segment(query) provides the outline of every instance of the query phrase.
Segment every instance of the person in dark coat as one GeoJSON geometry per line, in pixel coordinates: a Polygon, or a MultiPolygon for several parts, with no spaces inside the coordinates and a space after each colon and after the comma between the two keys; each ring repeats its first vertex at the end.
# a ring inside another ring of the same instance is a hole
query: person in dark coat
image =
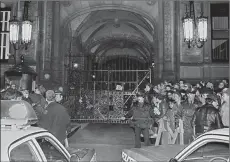
{"type": "Polygon", "coordinates": [[[31,99],[30,97],[29,99],[29,91],[25,89],[21,91],[23,94],[22,100],[26,101],[32,105],[33,103],[31,99]]]}
{"type": "Polygon", "coordinates": [[[70,117],[65,107],[64,107],[60,104],[56,102],[55,101],[55,96],[56,96],[53,90],[48,90],[46,93],[46,100],[48,104],[47,105],[39,123],[40,127],[41,127],[47,130],[51,133],[64,145],[64,141],[66,138],[66,132],[69,126],[70,122],[70,117]]]}
{"type": "Polygon", "coordinates": [[[31,93],[29,96],[30,101],[31,100],[33,108],[38,118],[39,121],[40,119],[42,114],[43,114],[46,103],[46,101],[42,94],[43,93],[39,87],[36,87],[35,89],[35,93],[31,93]]]}
{"type": "Polygon", "coordinates": [[[137,102],[139,103],[134,103],[132,106],[131,110],[125,116],[125,118],[132,118],[132,125],[134,126],[135,140],[135,148],[141,148],[141,142],[140,137],[141,133],[143,133],[145,145],[148,146],[150,145],[149,136],[149,130],[151,123],[152,125],[152,120],[149,113],[151,106],[147,101],[144,96],[144,93],[141,93],[137,94],[137,102]]]}
{"type": "Polygon", "coordinates": [[[218,104],[218,98],[217,96],[213,94],[209,94],[206,99],[206,104],[196,109],[191,122],[193,128],[195,128],[195,130],[194,135],[197,136],[208,131],[212,131],[211,130],[223,128],[223,125],[220,114],[219,115],[218,104]]]}

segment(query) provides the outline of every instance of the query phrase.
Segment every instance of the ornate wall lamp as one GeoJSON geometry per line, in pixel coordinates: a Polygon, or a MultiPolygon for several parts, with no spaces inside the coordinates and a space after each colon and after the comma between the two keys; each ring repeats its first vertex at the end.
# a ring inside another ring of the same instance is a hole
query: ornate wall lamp
{"type": "MultiPolygon", "coordinates": [[[[16,17],[18,16],[14,15],[12,20],[10,20],[10,41],[13,46],[15,50],[18,50],[22,48],[28,49],[27,48],[31,41],[32,29],[32,22],[28,20],[28,10],[30,1],[25,1],[24,4],[23,20],[21,23],[16,17]],[[20,34],[21,32],[21,36],[20,34]]],[[[19,0],[18,4],[18,6],[20,2],[19,0]]]]}
{"type": "Polygon", "coordinates": [[[188,44],[188,48],[197,46],[198,48],[202,48],[204,44],[207,40],[207,31],[208,17],[204,17],[203,14],[203,4],[201,1],[201,13],[200,17],[197,18],[197,23],[195,19],[194,3],[195,2],[191,1],[189,3],[189,13],[187,10],[187,4],[186,7],[186,11],[185,16],[182,20],[183,25],[184,37],[184,41],[188,44]]]}

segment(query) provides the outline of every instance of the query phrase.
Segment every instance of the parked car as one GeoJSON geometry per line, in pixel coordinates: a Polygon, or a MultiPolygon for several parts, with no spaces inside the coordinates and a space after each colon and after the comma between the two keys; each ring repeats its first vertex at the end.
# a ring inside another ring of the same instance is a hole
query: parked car
{"type": "Polygon", "coordinates": [[[229,128],[223,128],[225,129],[214,130],[203,134],[196,138],[192,143],[187,146],[179,145],[169,145],[151,146],[140,148],[124,149],[122,152],[122,161],[125,162],[144,162],[142,161],[149,162],[191,162],[229,162],[229,128]]]}
{"type": "Polygon", "coordinates": [[[30,126],[37,122],[37,117],[33,109],[30,104],[24,101],[15,101],[1,100],[1,161],[19,162],[24,161],[32,162],[36,161],[41,161],[72,162],[72,161],[96,162],[96,154],[95,149],[85,148],[81,149],[77,149],[71,148],[67,150],[53,135],[46,130],[38,127],[30,126]]]}

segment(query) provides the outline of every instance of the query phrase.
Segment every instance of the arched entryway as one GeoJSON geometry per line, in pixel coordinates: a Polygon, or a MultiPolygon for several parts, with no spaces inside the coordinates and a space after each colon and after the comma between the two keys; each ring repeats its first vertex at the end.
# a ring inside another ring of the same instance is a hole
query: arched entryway
{"type": "MultiPolygon", "coordinates": [[[[79,17],[73,16],[68,20],[70,24],[65,24],[66,27],[71,27],[71,52],[65,57],[66,65],[66,72],[67,84],[69,88],[69,95],[74,95],[82,97],[86,97],[91,100],[89,104],[93,104],[94,109],[96,104],[100,107],[104,107],[100,104],[103,102],[109,104],[114,101],[117,108],[122,109],[127,98],[136,91],[142,82],[151,81],[151,76],[153,76],[153,70],[151,67],[154,60],[154,56],[156,52],[155,48],[157,43],[155,33],[156,29],[154,25],[154,21],[149,21],[143,14],[139,14],[135,11],[120,9],[111,9],[100,9],[89,12],[83,14],[79,14],[79,17]],[[84,20],[76,27],[74,27],[74,22],[84,16],[84,20]]],[[[99,114],[99,117],[105,118],[109,116],[99,114]]],[[[104,113],[108,115],[109,113],[104,113]]]]}

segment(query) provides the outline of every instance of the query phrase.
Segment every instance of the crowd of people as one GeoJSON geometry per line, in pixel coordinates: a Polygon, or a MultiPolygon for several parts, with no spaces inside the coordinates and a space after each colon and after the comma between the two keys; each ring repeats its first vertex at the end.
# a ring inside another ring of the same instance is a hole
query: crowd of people
{"type": "Polygon", "coordinates": [[[70,128],[70,117],[67,110],[61,103],[63,99],[63,95],[61,91],[57,89],[55,90],[47,90],[41,85],[37,85],[34,91],[30,92],[29,91],[28,89],[23,89],[19,88],[14,84],[6,84],[5,88],[1,91],[1,100],[8,100],[25,101],[31,104],[37,116],[38,120],[38,121],[35,126],[37,126],[45,129],[52,133],[60,142],[64,145],[64,144],[66,137],[66,133],[70,128]]]}
{"type": "MultiPolygon", "coordinates": [[[[159,122],[163,120],[169,125],[171,130],[174,132],[179,128],[179,120],[183,120],[184,138],[184,143],[187,144],[193,141],[195,137],[207,131],[220,128],[229,127],[229,84],[227,79],[221,81],[215,86],[212,82],[204,82],[202,81],[194,85],[181,80],[177,83],[174,83],[165,81],[157,85],[152,85],[149,82],[143,90],[139,89],[138,92],[130,104],[130,109],[127,114],[120,119],[125,120],[130,119],[130,123],[135,133],[135,147],[140,149],[141,145],[140,137],[142,133],[146,145],[150,145],[150,140],[149,130],[150,128],[156,138],[158,132],[159,122]]],[[[37,126],[44,128],[51,132],[60,141],[64,144],[64,140],[66,139],[66,131],[68,131],[70,127],[70,117],[66,108],[62,105],[63,97],[62,93],[59,89],[53,90],[47,90],[41,85],[37,85],[33,92],[29,92],[29,90],[17,88],[14,84],[10,85],[6,84],[5,88],[1,92],[1,100],[24,100],[31,104],[37,114],[38,120],[37,126]]]]}
{"type": "Polygon", "coordinates": [[[157,85],[153,85],[148,83],[143,91],[140,89],[137,94],[133,99],[133,101],[128,112],[122,119],[125,120],[130,119],[131,127],[133,128],[135,135],[135,147],[140,148],[141,146],[140,136],[142,132],[144,137],[145,145],[150,145],[149,138],[149,129],[155,133],[154,136],[157,136],[157,129],[159,126],[159,121],[163,120],[170,125],[171,130],[174,132],[178,129],[179,125],[179,119],[183,121],[184,137],[184,143],[187,144],[193,141],[195,137],[207,131],[220,128],[229,127],[229,84],[226,78],[215,85],[211,82],[205,82],[201,81],[195,85],[188,83],[181,79],[178,83],[167,82],[167,81],[161,83],[157,85]]]}

